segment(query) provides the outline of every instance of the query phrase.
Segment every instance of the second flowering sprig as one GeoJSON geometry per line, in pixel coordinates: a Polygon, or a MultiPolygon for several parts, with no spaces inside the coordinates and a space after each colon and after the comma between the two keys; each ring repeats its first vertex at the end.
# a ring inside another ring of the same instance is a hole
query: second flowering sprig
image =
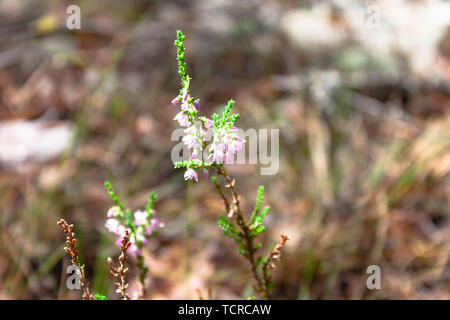
{"type": "Polygon", "coordinates": [[[282,235],[282,241],[266,258],[256,255],[261,245],[256,239],[265,229],[263,220],[268,211],[268,206],[261,210],[261,204],[264,187],[259,187],[255,207],[248,221],[241,209],[239,196],[235,186],[235,181],[227,173],[225,164],[233,163],[236,153],[242,149],[245,141],[238,136],[235,123],[239,118],[239,114],[233,114],[232,110],[235,104],[235,100],[229,100],[221,116],[215,113],[209,118],[198,116],[199,108],[199,100],[191,97],[189,87],[191,78],[186,74],[185,52],[184,43],[185,37],[181,31],[177,31],[177,38],[174,43],[177,48],[177,58],[181,83],[180,94],[171,101],[173,105],[181,104],[181,110],[174,118],[183,127],[188,127],[183,131],[187,134],[182,138],[185,145],[191,152],[190,160],[175,162],[173,167],[186,169],[184,176],[185,180],[193,180],[198,181],[198,170],[203,169],[204,177],[208,177],[209,170],[215,169],[219,175],[223,177],[226,183],[225,188],[229,189],[231,194],[226,195],[215,177],[212,180],[225,206],[226,216],[220,216],[218,223],[224,234],[233,239],[238,245],[238,252],[244,256],[250,263],[255,290],[262,298],[269,299],[272,293],[273,285],[271,278],[271,272],[274,267],[282,248],[287,240],[287,236],[282,235]]]}
{"type": "Polygon", "coordinates": [[[114,191],[109,181],[105,181],[105,186],[111,198],[115,205],[108,210],[105,226],[109,231],[117,236],[116,244],[120,245],[124,239],[125,235],[129,236],[129,246],[128,253],[132,256],[136,257],[136,267],[140,270],[139,275],[139,281],[141,285],[141,297],[146,296],[145,281],[149,269],[145,265],[142,253],[142,249],[149,244],[149,240],[156,234],[158,230],[164,226],[157,215],[153,207],[156,197],[154,193],[150,193],[149,199],[144,210],[137,210],[133,214],[131,210],[125,208],[114,191]]]}

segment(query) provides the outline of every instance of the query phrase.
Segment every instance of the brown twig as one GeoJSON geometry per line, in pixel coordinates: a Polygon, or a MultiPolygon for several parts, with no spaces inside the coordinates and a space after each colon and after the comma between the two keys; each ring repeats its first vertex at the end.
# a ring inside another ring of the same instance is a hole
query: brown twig
{"type": "Polygon", "coordinates": [[[130,300],[129,296],[126,293],[126,289],[128,288],[129,284],[126,282],[125,275],[128,270],[125,266],[127,260],[127,256],[126,251],[131,245],[129,238],[129,232],[127,229],[120,245],[121,253],[118,259],[119,261],[119,267],[117,268],[115,267],[112,258],[108,257],[107,261],[109,265],[110,273],[114,276],[117,281],[115,284],[117,288],[116,293],[121,296],[122,300],[130,300]]]}
{"type": "Polygon", "coordinates": [[[266,261],[263,265],[262,270],[263,268],[264,284],[264,288],[268,295],[268,298],[270,298],[269,285],[271,281],[271,274],[270,270],[271,270],[275,269],[276,265],[280,258],[280,250],[285,246],[286,242],[289,238],[287,235],[281,234],[281,238],[282,238],[278,244],[275,247],[267,256],[266,261]]]}
{"type": "Polygon", "coordinates": [[[76,248],[76,241],[75,234],[73,231],[73,224],[68,224],[64,219],[60,219],[57,223],[63,230],[66,236],[66,240],[67,246],[63,249],[70,255],[72,264],[78,267],[80,276],[80,283],[83,290],[83,294],[82,296],[83,300],[94,300],[94,296],[90,294],[89,285],[86,279],[84,270],[84,266],[81,265],[76,248]]]}
{"type": "Polygon", "coordinates": [[[228,215],[230,214],[230,206],[228,200],[225,196],[219,184],[216,180],[213,180],[215,186],[217,191],[222,199],[224,203],[225,209],[228,215]]]}
{"type": "Polygon", "coordinates": [[[211,287],[208,287],[207,289],[206,298],[203,296],[201,290],[197,288],[195,291],[199,300],[211,300],[212,296],[212,292],[211,287]]]}

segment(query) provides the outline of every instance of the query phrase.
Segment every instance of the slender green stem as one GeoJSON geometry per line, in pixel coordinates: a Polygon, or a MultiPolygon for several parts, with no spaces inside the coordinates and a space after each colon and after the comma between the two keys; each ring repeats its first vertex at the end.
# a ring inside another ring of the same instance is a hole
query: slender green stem
{"type": "Polygon", "coordinates": [[[141,298],[145,298],[147,291],[146,292],[145,281],[145,280],[147,276],[148,270],[147,266],[146,268],[144,262],[144,258],[142,255],[138,255],[137,257],[138,261],[137,266],[139,270],[139,281],[141,288],[141,292],[140,296],[141,298]]]}
{"type": "Polygon", "coordinates": [[[254,238],[251,233],[249,226],[242,212],[240,205],[240,198],[235,187],[235,180],[229,177],[226,170],[223,166],[216,165],[216,168],[221,176],[223,176],[227,183],[225,187],[230,189],[232,196],[232,208],[218,184],[216,186],[217,191],[224,201],[227,212],[234,216],[238,225],[241,230],[243,239],[245,244],[245,256],[250,263],[252,275],[256,283],[255,289],[263,298],[268,299],[270,298],[267,288],[267,285],[265,285],[264,280],[258,272],[256,257],[255,258],[256,249],[253,242],[254,238]]]}

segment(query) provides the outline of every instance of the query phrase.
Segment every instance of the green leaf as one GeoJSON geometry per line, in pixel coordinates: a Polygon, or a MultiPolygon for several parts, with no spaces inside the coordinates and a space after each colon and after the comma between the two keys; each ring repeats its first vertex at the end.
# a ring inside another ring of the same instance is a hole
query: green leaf
{"type": "Polygon", "coordinates": [[[214,175],[213,177],[212,175],[211,180],[216,187],[220,187],[219,183],[218,182],[216,177],[214,175]]]}
{"type": "Polygon", "coordinates": [[[218,222],[219,228],[221,228],[224,234],[234,239],[239,243],[241,242],[241,234],[237,228],[226,218],[222,216],[219,216],[218,222]]]}
{"type": "Polygon", "coordinates": [[[265,230],[265,226],[264,225],[260,225],[255,229],[254,233],[255,231],[256,235],[258,235],[264,231],[265,230]]]}
{"type": "Polygon", "coordinates": [[[153,209],[155,198],[156,200],[156,194],[153,192],[151,192],[149,196],[149,198],[146,207],[146,212],[149,214],[150,218],[152,214],[151,211],[153,209]]]}
{"type": "Polygon", "coordinates": [[[262,221],[268,212],[270,208],[269,206],[266,206],[262,211],[260,215],[261,221],[262,221]]]}
{"type": "Polygon", "coordinates": [[[104,184],[112,201],[113,201],[115,205],[119,207],[122,212],[124,209],[124,207],[119,200],[119,199],[112,188],[111,184],[109,181],[105,181],[104,184]]]}
{"type": "Polygon", "coordinates": [[[258,257],[256,264],[256,266],[259,266],[260,264],[264,264],[266,260],[266,259],[260,256],[261,257],[258,257]]]}
{"type": "Polygon", "coordinates": [[[95,296],[95,300],[107,300],[107,297],[99,293],[96,293],[95,296]]]}
{"type": "Polygon", "coordinates": [[[127,209],[126,208],[125,213],[126,225],[130,228],[132,232],[135,232],[136,230],[136,226],[134,224],[133,214],[132,214],[131,210],[127,209]]]}
{"type": "Polygon", "coordinates": [[[219,216],[218,224],[220,229],[223,231],[224,235],[225,235],[235,240],[238,245],[242,246],[243,242],[242,238],[243,236],[241,232],[233,225],[231,221],[226,218],[222,216],[219,216]]]}
{"type": "Polygon", "coordinates": [[[230,121],[230,116],[231,110],[233,107],[235,103],[235,101],[231,99],[232,100],[229,100],[222,115],[222,117],[220,121],[220,125],[223,126],[225,125],[225,123],[230,121]]]}
{"type": "Polygon", "coordinates": [[[264,188],[264,186],[259,186],[258,189],[257,197],[255,205],[251,218],[251,222],[253,223],[255,218],[259,215],[260,208],[263,196],[264,188]]]}
{"type": "Polygon", "coordinates": [[[227,236],[233,239],[239,244],[241,243],[241,239],[235,234],[229,231],[225,230],[223,230],[223,233],[227,236]]]}
{"type": "Polygon", "coordinates": [[[231,228],[232,226],[231,222],[226,218],[222,216],[219,216],[218,221],[218,223],[219,227],[220,227],[227,230],[231,228]]]}
{"type": "Polygon", "coordinates": [[[195,170],[200,168],[204,166],[207,167],[203,162],[197,159],[191,159],[188,161],[179,161],[174,163],[174,168],[179,169],[177,168],[182,168],[187,167],[191,168],[195,170]]]}
{"type": "Polygon", "coordinates": [[[189,162],[187,161],[179,161],[174,163],[174,168],[178,169],[179,168],[183,168],[187,166],[188,166],[189,162]]]}
{"type": "Polygon", "coordinates": [[[268,287],[267,287],[269,294],[272,293],[272,292],[274,288],[274,283],[275,282],[271,281],[268,283],[268,287]]]}
{"type": "MultiPolygon", "coordinates": [[[[181,79],[182,87],[184,87],[185,81],[186,83],[188,77],[186,74],[186,64],[184,58],[185,52],[184,41],[185,37],[183,33],[179,30],[177,30],[177,37],[174,43],[177,48],[177,58],[179,69],[179,74],[181,79]]],[[[179,93],[182,94],[182,88],[179,93]]]]}

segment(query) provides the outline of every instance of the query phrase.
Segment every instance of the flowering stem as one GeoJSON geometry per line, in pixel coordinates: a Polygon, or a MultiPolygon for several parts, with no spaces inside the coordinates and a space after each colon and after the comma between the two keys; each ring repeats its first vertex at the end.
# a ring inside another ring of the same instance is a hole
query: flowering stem
{"type": "Polygon", "coordinates": [[[243,148],[245,140],[238,136],[235,124],[240,114],[231,114],[235,100],[229,100],[221,116],[215,112],[210,119],[198,116],[199,108],[199,99],[191,97],[189,87],[191,78],[186,74],[185,49],[183,42],[185,38],[181,31],[177,31],[177,37],[175,41],[181,86],[179,93],[172,101],[172,105],[181,104],[181,109],[174,119],[178,121],[181,127],[188,127],[183,131],[187,134],[183,137],[184,144],[192,153],[189,160],[174,162],[174,168],[186,168],[184,179],[198,181],[198,175],[197,170],[203,169],[206,178],[209,169],[216,168],[219,175],[223,176],[227,183],[225,187],[231,190],[231,199],[225,195],[215,177],[211,178],[224,204],[228,218],[219,215],[218,225],[225,235],[235,240],[238,245],[238,252],[243,255],[250,263],[253,278],[255,282],[254,287],[255,291],[265,299],[269,299],[273,284],[270,277],[271,270],[279,255],[277,250],[273,256],[264,258],[255,254],[262,245],[258,242],[253,241],[266,229],[262,222],[270,207],[260,210],[264,187],[259,187],[255,208],[248,221],[244,216],[240,206],[240,199],[235,187],[235,180],[229,177],[223,164],[233,160],[236,153],[243,148]],[[207,142],[211,138],[212,143],[207,149],[207,142]],[[206,160],[203,151],[208,151],[206,160]]]}
{"type": "Polygon", "coordinates": [[[148,240],[154,236],[159,228],[163,228],[164,224],[159,219],[153,207],[156,197],[155,193],[151,192],[146,206],[144,211],[138,210],[133,213],[130,209],[125,209],[112,189],[111,184],[107,181],[105,184],[109,194],[115,205],[107,213],[108,218],[105,224],[106,228],[112,233],[123,237],[126,231],[129,235],[129,240],[131,244],[129,247],[129,254],[137,259],[136,267],[139,269],[139,281],[141,289],[140,298],[144,298],[146,295],[145,280],[148,273],[148,269],[145,265],[142,251],[147,244],[148,246],[148,240]]]}

